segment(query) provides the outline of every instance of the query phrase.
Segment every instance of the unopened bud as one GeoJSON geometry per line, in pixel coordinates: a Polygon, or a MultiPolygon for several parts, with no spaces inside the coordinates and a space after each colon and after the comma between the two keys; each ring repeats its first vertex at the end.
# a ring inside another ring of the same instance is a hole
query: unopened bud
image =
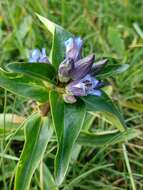
{"type": "Polygon", "coordinates": [[[79,61],[74,64],[74,66],[75,66],[73,70],[71,70],[70,75],[72,80],[78,80],[84,77],[91,71],[92,65],[94,61],[95,57],[93,54],[90,55],[84,58],[79,60],[79,61]]]}
{"type": "Polygon", "coordinates": [[[97,72],[99,72],[103,69],[107,62],[107,59],[102,59],[104,60],[101,60],[92,65],[92,68],[90,73],[91,75],[95,75],[99,73],[97,72]]]}
{"type": "Polygon", "coordinates": [[[70,78],[69,74],[70,72],[74,67],[74,63],[72,59],[70,58],[66,58],[60,65],[59,67],[58,74],[60,82],[64,82],[64,83],[68,82],[70,78]]]}

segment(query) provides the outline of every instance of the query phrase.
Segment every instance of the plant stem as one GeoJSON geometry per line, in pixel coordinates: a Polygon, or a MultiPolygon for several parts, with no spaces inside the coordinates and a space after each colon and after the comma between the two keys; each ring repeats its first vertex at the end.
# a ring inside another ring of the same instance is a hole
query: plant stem
{"type": "Polygon", "coordinates": [[[122,145],[123,151],[123,152],[125,160],[126,165],[130,179],[132,187],[133,190],[136,190],[136,186],[134,180],[132,172],[130,165],[128,156],[125,144],[122,145]]]}
{"type": "Polygon", "coordinates": [[[58,87],[55,85],[50,83],[44,82],[43,82],[45,86],[49,91],[52,90],[56,91],[61,94],[64,94],[65,93],[65,89],[64,88],[58,87]]]}

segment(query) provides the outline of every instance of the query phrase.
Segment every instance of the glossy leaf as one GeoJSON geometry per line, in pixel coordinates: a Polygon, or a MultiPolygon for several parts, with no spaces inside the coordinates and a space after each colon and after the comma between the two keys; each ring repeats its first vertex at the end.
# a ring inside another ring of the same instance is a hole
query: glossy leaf
{"type": "Polygon", "coordinates": [[[108,118],[110,117],[108,116],[112,116],[112,120],[113,124],[121,131],[124,131],[125,130],[125,126],[126,126],[122,115],[115,105],[113,103],[109,97],[108,97],[103,91],[101,96],[89,96],[80,98],[85,102],[85,103],[87,111],[97,112],[101,112],[105,113],[105,118],[107,114],[108,118]]]}
{"type": "Polygon", "coordinates": [[[63,133],[64,127],[64,107],[65,105],[61,96],[56,93],[55,91],[51,91],[53,92],[50,92],[49,96],[51,111],[54,125],[56,134],[57,136],[58,142],[59,142],[63,133]]]}
{"type": "Polygon", "coordinates": [[[34,80],[30,77],[21,75],[13,74],[15,73],[9,74],[0,70],[0,87],[4,88],[14,93],[15,94],[19,95],[24,97],[31,98],[39,102],[46,102],[48,99],[49,93],[48,95],[48,90],[43,86],[42,82],[40,83],[39,81],[35,80],[34,80]]]}
{"type": "Polygon", "coordinates": [[[77,140],[77,143],[81,145],[93,147],[99,147],[113,145],[117,143],[122,143],[126,141],[130,140],[137,137],[141,134],[141,131],[134,129],[127,129],[127,130],[123,132],[115,131],[111,131],[95,133],[91,133],[81,132],[77,140]]]}
{"type": "Polygon", "coordinates": [[[38,14],[36,14],[40,20],[46,27],[53,36],[52,49],[51,53],[51,57],[52,65],[53,63],[56,69],[57,70],[59,66],[59,64],[63,61],[65,53],[65,51],[64,42],[69,38],[73,36],[73,35],[65,30],[60,26],[58,25],[53,22],[52,22],[48,19],[38,14]]]}
{"type": "Polygon", "coordinates": [[[22,73],[31,77],[33,77],[39,80],[43,80],[53,83],[53,79],[54,79],[56,72],[55,74],[55,70],[52,65],[44,63],[11,63],[7,65],[7,69],[14,72],[18,73],[22,73]]]}
{"type": "Polygon", "coordinates": [[[23,149],[18,165],[16,173],[14,189],[17,190],[28,190],[30,185],[30,182],[34,172],[43,156],[44,153],[49,140],[50,139],[52,134],[52,130],[49,125],[48,118],[41,118],[41,116],[37,113],[35,113],[27,119],[24,126],[25,128],[25,143],[23,149]]]}
{"type": "MultiPolygon", "coordinates": [[[[95,118],[95,115],[91,114],[88,112],[86,112],[84,121],[82,127],[82,131],[87,132],[89,130],[93,123],[95,118]]],[[[79,155],[82,148],[82,146],[81,145],[76,143],[74,146],[73,151],[72,149],[72,154],[71,158],[72,162],[75,162],[77,159],[79,155]]]]}
{"type": "Polygon", "coordinates": [[[67,172],[71,156],[72,149],[75,142],[79,134],[82,127],[85,115],[85,110],[84,105],[80,103],[81,102],[71,105],[63,103],[63,99],[54,92],[50,92],[50,100],[52,115],[53,120],[58,138],[58,149],[56,158],[55,163],[55,175],[57,184],[60,185],[64,179],[65,176],[67,172]],[[57,110],[63,110],[62,114],[57,110]]]}

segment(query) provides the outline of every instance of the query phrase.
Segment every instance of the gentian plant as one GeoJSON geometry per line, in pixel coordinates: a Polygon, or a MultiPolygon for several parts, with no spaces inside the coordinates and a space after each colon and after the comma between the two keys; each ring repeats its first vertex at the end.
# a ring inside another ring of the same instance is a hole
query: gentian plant
{"type": "Polygon", "coordinates": [[[25,137],[25,143],[18,164],[16,172],[14,187],[15,190],[25,190],[29,189],[32,176],[41,160],[42,160],[47,147],[48,143],[52,137],[55,137],[57,142],[57,152],[55,156],[54,166],[47,173],[48,177],[49,189],[57,190],[64,180],[69,169],[73,147],[77,144],[83,145],[87,141],[90,147],[94,145],[94,140],[98,136],[98,138],[111,140],[110,138],[120,134],[124,135],[127,131],[125,123],[122,115],[118,108],[114,104],[106,92],[108,84],[106,78],[125,70],[128,65],[121,65],[110,58],[103,59],[96,61],[95,55],[91,54],[83,57],[82,51],[84,43],[82,39],[68,32],[58,25],[43,17],[37,14],[37,15],[40,20],[46,27],[52,35],[53,39],[51,52],[49,58],[47,55],[46,49],[41,47],[41,50],[35,49],[30,53],[28,61],[23,63],[11,63],[0,69],[0,86],[18,95],[34,100],[37,104],[36,111],[24,121],[23,125],[25,137]],[[100,136],[95,134],[87,132],[90,126],[84,126],[87,120],[93,120],[96,112],[100,114],[110,122],[117,130],[109,135],[109,133],[100,136]]]}

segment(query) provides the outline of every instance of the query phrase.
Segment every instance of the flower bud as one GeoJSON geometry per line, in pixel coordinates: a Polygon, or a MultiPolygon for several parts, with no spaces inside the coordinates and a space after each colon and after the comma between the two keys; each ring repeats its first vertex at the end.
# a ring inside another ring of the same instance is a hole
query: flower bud
{"type": "Polygon", "coordinates": [[[59,67],[58,74],[60,82],[64,82],[65,83],[69,81],[70,80],[70,76],[69,75],[70,71],[74,68],[74,63],[73,59],[69,58],[66,58],[60,65],[59,67]]]}
{"type": "Polygon", "coordinates": [[[98,72],[100,72],[106,64],[107,63],[107,59],[102,59],[104,60],[101,60],[92,65],[92,68],[90,74],[93,75],[98,74],[98,72]]]}
{"type": "Polygon", "coordinates": [[[65,40],[66,53],[66,57],[68,58],[72,58],[74,61],[75,62],[79,60],[80,58],[81,60],[81,54],[83,42],[80,37],[75,37],[73,38],[69,38],[66,42],[65,40]]]}
{"type": "Polygon", "coordinates": [[[91,70],[93,62],[94,62],[95,56],[92,54],[84,58],[79,60],[80,61],[75,62],[74,67],[74,68],[75,69],[71,70],[70,75],[71,79],[74,80],[78,80],[82,78],[88,74],[91,70]]]}
{"type": "Polygon", "coordinates": [[[93,77],[89,75],[88,75],[83,78],[84,79],[74,81],[70,83],[66,86],[66,92],[74,96],[86,96],[90,94],[91,95],[95,95],[99,96],[101,95],[101,91],[99,90],[100,86],[99,83],[101,82],[97,80],[93,77]]]}

